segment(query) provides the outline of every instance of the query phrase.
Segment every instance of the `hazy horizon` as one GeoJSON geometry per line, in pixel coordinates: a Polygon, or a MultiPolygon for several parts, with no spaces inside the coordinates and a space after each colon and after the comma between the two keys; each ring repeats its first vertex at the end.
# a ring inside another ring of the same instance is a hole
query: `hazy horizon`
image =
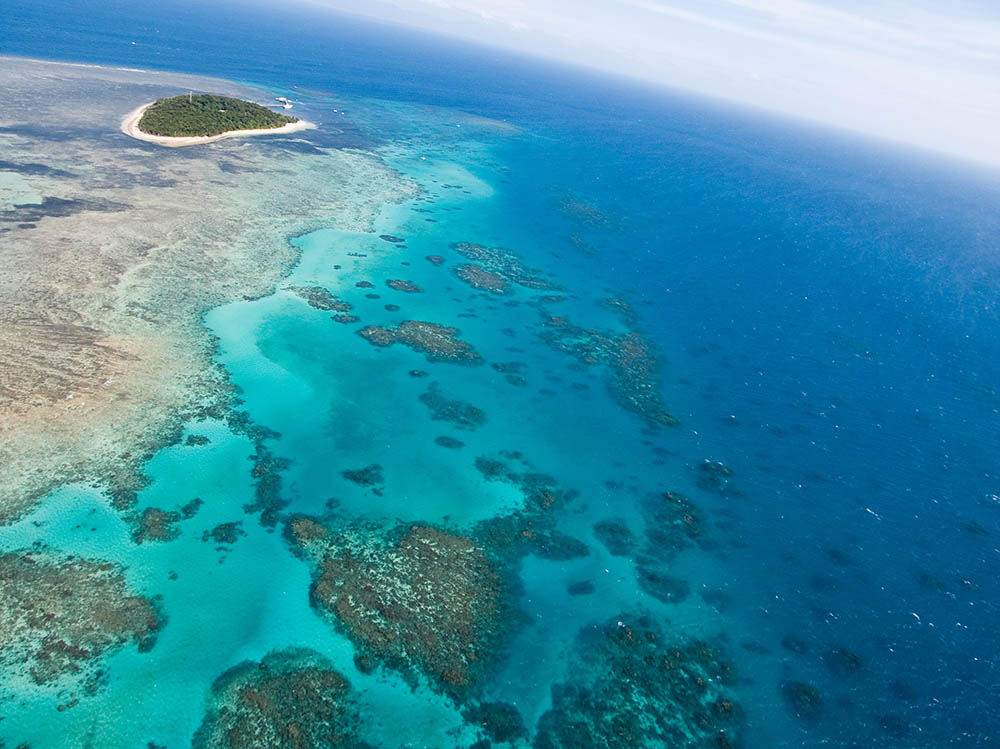
{"type": "Polygon", "coordinates": [[[712,0],[696,4],[683,0],[546,0],[532,4],[519,0],[374,0],[302,0],[306,4],[438,33],[683,89],[993,165],[1000,165],[1000,32],[1000,9],[965,1],[951,5],[945,13],[924,0],[908,4],[887,0],[864,5],[852,2],[836,6],[816,0],[712,0]]]}

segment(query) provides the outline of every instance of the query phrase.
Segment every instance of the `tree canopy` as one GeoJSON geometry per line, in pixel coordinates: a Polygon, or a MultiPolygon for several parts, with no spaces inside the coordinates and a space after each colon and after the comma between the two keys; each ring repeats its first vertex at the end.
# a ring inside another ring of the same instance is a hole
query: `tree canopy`
{"type": "Polygon", "coordinates": [[[148,134],[164,136],[209,136],[237,130],[278,128],[288,123],[299,121],[294,117],[280,114],[255,103],[239,99],[208,94],[195,94],[159,99],[147,108],[138,124],[139,130],[148,134]]]}

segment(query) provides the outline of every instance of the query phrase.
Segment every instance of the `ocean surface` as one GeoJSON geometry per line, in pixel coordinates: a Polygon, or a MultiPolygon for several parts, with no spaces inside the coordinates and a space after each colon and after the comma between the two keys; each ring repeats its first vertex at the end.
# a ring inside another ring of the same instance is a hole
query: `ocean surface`
{"type": "MultiPolygon", "coordinates": [[[[187,746],[201,722],[210,685],[228,668],[293,646],[322,652],[359,692],[365,740],[377,746],[470,746],[482,735],[445,694],[387,668],[359,669],[352,640],[310,607],[310,568],[290,550],[286,520],[295,516],[328,517],[383,533],[415,522],[464,534],[524,508],[523,476],[539,473],[561,498],[545,522],[586,547],[522,553],[509,566],[517,612],[501,623],[507,643],[482,679],[482,698],[513,705],[527,729],[512,745],[530,745],[537,728],[558,746],[615,746],[614,741],[552,739],[553,686],[595,677],[621,683],[662,678],[608,658],[586,659],[586,633],[645,620],[670,643],[708,642],[733,675],[725,687],[738,707],[726,735],[748,747],[986,747],[1000,742],[1000,475],[1000,283],[1000,175],[977,167],[689,96],[314,11],[249,6],[7,0],[0,29],[0,52],[19,56],[206,74],[293,96],[303,117],[341,130],[422,188],[417,199],[383,208],[370,235],[325,226],[289,240],[302,251],[300,264],[273,295],[214,308],[204,319],[252,423],[271,432],[262,440],[280,483],[275,522],[243,509],[256,498],[249,456],[262,448],[221,421],[191,422],[186,431],[211,442],[165,448],[150,461],[138,509],[203,499],[198,528],[241,520],[243,536],[217,547],[190,531],[168,544],[134,546],[125,523],[96,491],[64,486],[20,523],[0,529],[0,549],[18,548],[38,538],[65,552],[118,560],[160,600],[169,620],[150,653],[126,649],[110,657],[105,688],[54,719],[45,694],[29,689],[0,707],[0,737],[39,746],[187,746]],[[376,346],[357,333],[367,325],[392,329],[406,319],[454,327],[482,358],[478,364],[433,359],[402,345],[376,346]],[[481,262],[507,281],[505,295],[470,287],[454,270],[473,261],[463,243],[500,249],[481,262]],[[294,290],[322,288],[349,304],[358,321],[337,322],[294,290]],[[652,510],[668,491],[673,515],[652,510]],[[409,292],[385,285],[395,278],[421,288],[409,292]]],[[[648,687],[638,697],[624,689],[591,709],[613,714],[615,695],[679,714],[689,707],[648,687]]],[[[676,746],[724,746],[712,730],[689,720],[676,746]]]]}

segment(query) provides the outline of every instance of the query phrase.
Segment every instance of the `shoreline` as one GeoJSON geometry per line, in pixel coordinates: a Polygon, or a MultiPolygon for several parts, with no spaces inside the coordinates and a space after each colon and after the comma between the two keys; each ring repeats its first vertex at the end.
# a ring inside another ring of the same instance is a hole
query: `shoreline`
{"type": "Polygon", "coordinates": [[[303,120],[289,123],[277,128],[267,128],[227,131],[216,135],[206,136],[163,136],[146,133],[138,128],[138,124],[147,108],[155,102],[149,102],[128,113],[122,120],[120,129],[123,133],[139,140],[166,147],[183,147],[209,143],[233,137],[251,136],[273,134],[286,134],[302,130],[315,128],[316,124],[303,120]]]}

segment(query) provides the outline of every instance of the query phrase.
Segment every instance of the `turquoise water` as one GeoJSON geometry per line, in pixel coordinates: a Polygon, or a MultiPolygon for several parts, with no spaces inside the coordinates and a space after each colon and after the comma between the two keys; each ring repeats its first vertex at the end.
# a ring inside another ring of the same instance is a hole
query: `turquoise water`
{"type": "MultiPolygon", "coordinates": [[[[19,524],[0,529],[3,549],[44,540],[63,551],[121,562],[135,588],[160,596],[168,622],[148,654],[126,648],[108,658],[109,681],[98,694],[48,721],[52,694],[23,683],[5,706],[1,735],[33,745],[186,746],[201,721],[212,682],[229,667],[289,647],[310,647],[326,656],[358,691],[364,739],[378,746],[470,746],[479,736],[453,704],[426,683],[410,685],[394,669],[358,670],[354,643],[309,606],[309,567],[290,550],[284,523],[298,513],[389,530],[398,524],[424,523],[471,535],[481,522],[525,509],[525,496],[513,482],[486,480],[475,459],[501,459],[514,469],[543,472],[576,497],[550,514],[555,529],[586,544],[586,555],[560,560],[529,553],[511,565],[518,609],[501,655],[480,682],[481,698],[513,704],[531,734],[553,704],[553,685],[590,678],[576,636],[647,612],[671,643],[709,640],[736,669],[731,692],[745,714],[746,746],[990,746],[1000,729],[996,643],[998,533],[997,258],[997,175],[711,105],[621,88],[610,103],[597,95],[612,84],[553,71],[522,82],[523,61],[496,62],[445,46],[441,59],[423,58],[416,78],[395,78],[420,48],[336,29],[348,53],[378,58],[366,72],[310,51],[311,35],[283,66],[239,61],[240,42],[263,32],[249,18],[197,72],[224,74],[272,86],[346,90],[338,100],[302,94],[302,112],[330,127],[333,105],[348,111],[349,130],[423,190],[416,200],[383,208],[370,235],[326,227],[291,239],[302,260],[273,296],[217,307],[204,319],[251,421],[276,433],[262,443],[282,463],[279,511],[273,523],[252,511],[254,443],[219,422],[189,424],[209,445],[169,447],[152,459],[138,507],[175,508],[198,496],[205,503],[173,542],[135,546],[124,521],[92,490],[65,486],[19,524]],[[616,396],[613,367],[587,364],[545,342],[555,316],[614,340],[636,331],[654,352],[658,368],[647,382],[679,423],[658,428],[616,396]],[[507,248],[558,292],[516,286],[506,297],[475,291],[456,276],[458,241],[507,248]],[[406,319],[454,326],[485,360],[478,367],[433,360],[400,344],[379,349],[357,334],[364,325],[395,326],[406,319]],[[688,527],[686,519],[663,524],[649,513],[651,499],[668,490],[689,497],[702,534],[655,543],[647,532],[688,527]],[[482,409],[486,421],[473,429],[436,419],[421,396],[433,391],[482,409]],[[355,323],[339,323],[287,287],[323,287],[351,305],[355,323]],[[686,584],[686,592],[664,602],[639,583],[649,566],[686,584]],[[618,521],[638,539],[623,555],[612,554],[595,524],[618,521]],[[201,541],[204,530],[237,521],[245,534],[229,545],[201,541]],[[823,702],[815,712],[789,698],[788,684],[811,683],[823,702]],[[362,486],[342,474],[375,464],[382,469],[378,486],[362,486]],[[421,294],[387,288],[389,279],[412,281],[421,294]],[[455,81],[478,76],[483,84],[471,93],[455,81]],[[462,110],[507,120],[506,126],[468,117],[462,110]],[[609,297],[628,301],[632,315],[606,303],[609,297]]],[[[97,20],[98,41],[65,31],[51,56],[183,68],[194,63],[181,51],[207,42],[196,33],[119,54],[110,42],[139,35],[139,26],[113,27],[97,20]]],[[[652,701],[647,710],[684,712],[672,703],[652,701]]],[[[34,53],[28,40],[10,51],[34,53]]]]}

